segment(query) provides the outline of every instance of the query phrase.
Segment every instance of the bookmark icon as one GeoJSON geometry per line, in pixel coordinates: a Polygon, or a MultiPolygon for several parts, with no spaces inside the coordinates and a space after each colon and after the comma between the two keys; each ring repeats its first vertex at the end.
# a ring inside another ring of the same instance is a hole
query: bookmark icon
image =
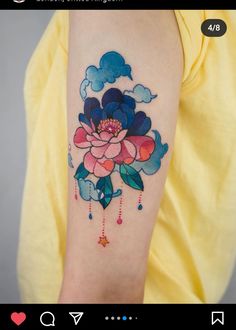
{"type": "Polygon", "coordinates": [[[69,312],[70,316],[73,317],[74,323],[75,325],[79,325],[78,324],[84,313],[82,312],[69,312]]]}
{"type": "Polygon", "coordinates": [[[214,311],[213,313],[212,311],[211,324],[213,325],[217,323],[222,324],[220,325],[224,325],[224,312],[220,311],[214,311]]]}

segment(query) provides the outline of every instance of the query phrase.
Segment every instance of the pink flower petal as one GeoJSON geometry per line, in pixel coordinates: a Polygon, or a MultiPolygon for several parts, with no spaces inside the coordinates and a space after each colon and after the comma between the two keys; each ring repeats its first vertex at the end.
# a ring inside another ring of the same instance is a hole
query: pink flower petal
{"type": "Polygon", "coordinates": [[[92,134],[93,133],[93,129],[88,125],[81,121],[80,122],[81,126],[85,129],[88,134],[92,134]]]}
{"type": "Polygon", "coordinates": [[[120,153],[121,149],[121,143],[118,143],[114,144],[109,144],[109,145],[104,154],[106,158],[113,158],[115,157],[120,153]]]}
{"type": "Polygon", "coordinates": [[[110,174],[113,170],[115,165],[113,161],[114,160],[109,159],[109,160],[104,157],[105,158],[101,159],[97,160],[97,161],[94,168],[94,175],[98,177],[104,177],[110,174]]]}
{"type": "Polygon", "coordinates": [[[118,137],[114,137],[109,141],[112,143],[117,143],[123,140],[125,137],[127,133],[127,130],[123,130],[121,131],[120,131],[118,135],[116,136],[118,137]]]}
{"type": "Polygon", "coordinates": [[[89,152],[85,154],[84,159],[84,165],[87,170],[91,173],[98,177],[104,177],[108,175],[113,171],[115,165],[113,161],[114,160],[109,159],[109,160],[104,157],[101,159],[97,159],[89,152]]]}
{"type": "Polygon", "coordinates": [[[98,141],[97,137],[94,136],[94,134],[92,135],[87,134],[87,140],[94,146],[99,146],[97,147],[102,146],[108,143],[106,142],[108,141],[103,141],[99,139],[98,141]]]}
{"type": "Polygon", "coordinates": [[[100,139],[105,141],[109,141],[113,136],[113,134],[105,131],[103,131],[98,135],[100,135],[100,139]]]}
{"type": "Polygon", "coordinates": [[[91,144],[87,139],[87,133],[84,128],[80,127],[76,130],[73,140],[75,145],[79,148],[87,148],[91,146],[91,144]]]}
{"type": "Polygon", "coordinates": [[[101,140],[101,139],[98,133],[94,132],[92,134],[96,139],[101,140]]]}
{"type": "Polygon", "coordinates": [[[94,171],[94,168],[97,161],[97,159],[90,153],[92,152],[87,152],[84,157],[84,167],[91,173],[95,172],[94,171]]]}
{"type": "Polygon", "coordinates": [[[103,141],[95,139],[95,140],[91,142],[92,145],[96,147],[99,147],[104,145],[107,144],[107,141],[103,141]]]}
{"type": "Polygon", "coordinates": [[[131,142],[135,145],[137,152],[136,156],[136,160],[141,161],[145,161],[149,159],[153,152],[155,148],[155,143],[153,139],[151,137],[147,136],[130,136],[126,138],[126,139],[131,142]]]}
{"type": "Polygon", "coordinates": [[[92,135],[87,134],[86,139],[88,140],[86,141],[92,142],[93,141],[97,141],[97,139],[92,135]]]}
{"type": "Polygon", "coordinates": [[[121,164],[123,163],[130,164],[135,160],[136,154],[136,149],[134,145],[129,141],[125,139],[121,143],[121,151],[119,155],[113,159],[117,164],[121,164]]]}
{"type": "Polygon", "coordinates": [[[91,153],[94,157],[98,159],[104,157],[105,152],[109,146],[109,145],[107,142],[106,144],[100,147],[96,147],[94,146],[90,149],[91,153]]]}

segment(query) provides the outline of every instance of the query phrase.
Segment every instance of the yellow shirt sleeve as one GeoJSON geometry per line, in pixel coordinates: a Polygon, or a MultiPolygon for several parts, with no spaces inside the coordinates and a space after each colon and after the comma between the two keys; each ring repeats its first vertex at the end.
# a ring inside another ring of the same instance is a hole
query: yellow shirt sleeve
{"type": "Polygon", "coordinates": [[[218,302],[222,296],[230,278],[234,266],[236,251],[235,237],[236,231],[235,215],[236,211],[235,199],[236,193],[236,138],[235,134],[236,124],[235,108],[236,104],[235,96],[236,80],[234,79],[236,70],[235,55],[236,12],[232,11],[197,11],[175,11],[182,41],[185,61],[179,111],[173,155],[168,174],[161,206],[153,236],[150,254],[145,296],[147,302],[167,302],[198,303],[202,302],[213,303],[218,302]],[[228,27],[228,32],[222,38],[212,38],[204,37],[201,32],[201,25],[204,20],[210,18],[219,18],[224,20],[228,27]]]}
{"type": "Polygon", "coordinates": [[[198,71],[204,57],[207,48],[208,38],[204,37],[201,32],[201,24],[206,18],[204,10],[195,10],[197,11],[189,10],[176,10],[175,13],[176,18],[179,28],[179,30],[182,42],[183,52],[184,58],[184,62],[183,83],[185,84],[190,82],[194,77],[198,71]]]}

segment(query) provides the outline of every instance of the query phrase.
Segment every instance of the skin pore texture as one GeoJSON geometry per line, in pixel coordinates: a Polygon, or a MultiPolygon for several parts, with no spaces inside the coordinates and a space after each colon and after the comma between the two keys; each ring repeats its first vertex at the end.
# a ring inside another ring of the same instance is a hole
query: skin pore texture
{"type": "Polygon", "coordinates": [[[67,241],[64,276],[59,299],[59,303],[143,303],[145,277],[150,243],[153,229],[157,216],[173,145],[183,67],[182,50],[178,29],[173,11],[72,11],[70,17],[68,79],[68,177],[69,183],[67,241]]]}

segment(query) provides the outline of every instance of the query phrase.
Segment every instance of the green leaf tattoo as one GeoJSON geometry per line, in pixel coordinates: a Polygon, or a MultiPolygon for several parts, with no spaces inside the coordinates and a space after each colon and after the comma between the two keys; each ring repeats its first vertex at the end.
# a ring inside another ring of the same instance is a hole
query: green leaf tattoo
{"type": "Polygon", "coordinates": [[[131,166],[126,164],[122,164],[120,167],[120,175],[123,181],[129,186],[135,189],[143,191],[144,189],[143,181],[142,180],[140,175],[138,171],[137,171],[132,167],[131,166]]]}
{"type": "Polygon", "coordinates": [[[86,170],[84,166],[84,163],[81,163],[78,167],[74,176],[74,178],[78,180],[80,179],[84,179],[89,175],[89,171],[86,170]]]}
{"type": "Polygon", "coordinates": [[[105,176],[107,177],[100,178],[97,183],[96,185],[96,189],[100,190],[101,195],[99,201],[102,206],[104,209],[108,206],[112,199],[113,193],[113,187],[112,182],[110,176],[105,176]]]}

